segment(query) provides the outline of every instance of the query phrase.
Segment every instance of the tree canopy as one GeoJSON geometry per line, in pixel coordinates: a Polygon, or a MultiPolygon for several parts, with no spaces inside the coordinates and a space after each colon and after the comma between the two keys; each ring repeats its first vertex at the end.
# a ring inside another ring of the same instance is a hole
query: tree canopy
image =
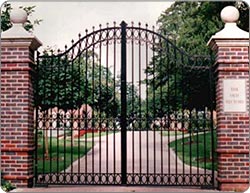
{"type": "Polygon", "coordinates": [[[158,20],[159,28],[159,33],[167,37],[172,44],[165,42],[161,45],[156,46],[155,51],[155,58],[152,59],[152,62],[147,69],[147,72],[153,76],[155,73],[155,78],[151,80],[150,89],[155,90],[157,94],[162,90],[163,96],[156,94],[154,96],[149,96],[150,105],[151,104],[155,103],[158,113],[160,108],[160,101],[164,102],[163,108],[167,108],[176,110],[184,108],[192,109],[193,108],[203,109],[209,105],[210,105],[210,92],[213,87],[210,83],[210,75],[209,68],[212,64],[211,57],[211,49],[206,45],[211,36],[223,28],[224,24],[221,20],[220,15],[221,10],[226,6],[231,5],[236,6],[240,12],[240,18],[238,24],[242,29],[248,31],[249,29],[249,14],[247,5],[242,2],[175,2],[172,6],[164,11],[160,16],[158,20]],[[166,50],[166,47],[173,47],[166,53],[161,50],[166,50]],[[179,49],[183,50],[187,54],[182,54],[179,49]],[[170,46],[174,44],[176,46],[170,46]]]}
{"type": "Polygon", "coordinates": [[[176,2],[169,8],[164,11],[160,16],[158,20],[160,34],[166,32],[169,38],[176,41],[176,45],[180,48],[184,49],[188,54],[193,55],[206,55],[210,53],[210,49],[206,45],[211,36],[220,30],[221,30],[224,24],[221,20],[220,15],[221,10],[226,6],[231,5],[235,6],[239,9],[240,13],[240,18],[238,23],[239,27],[246,31],[249,31],[249,12],[247,4],[243,2],[187,2],[176,2]]]}
{"type": "Polygon", "coordinates": [[[118,115],[119,106],[115,92],[115,78],[108,67],[106,67],[97,63],[99,59],[97,54],[91,51],[87,51],[72,59],[67,54],[49,55],[46,51],[44,54],[39,60],[38,69],[38,82],[36,103],[44,110],[55,107],[57,107],[66,111],[69,109],[77,109],[83,104],[89,104],[96,111],[108,117],[114,117],[118,115]]]}

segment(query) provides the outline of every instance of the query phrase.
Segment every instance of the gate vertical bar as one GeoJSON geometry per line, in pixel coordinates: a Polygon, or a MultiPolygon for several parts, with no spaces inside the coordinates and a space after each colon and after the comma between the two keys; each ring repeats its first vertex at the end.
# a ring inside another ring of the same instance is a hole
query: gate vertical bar
{"type": "Polygon", "coordinates": [[[126,104],[126,60],[126,28],[127,24],[123,21],[122,20],[121,27],[121,121],[121,168],[121,178],[122,184],[126,184],[127,178],[127,145],[126,126],[127,125],[126,118],[126,114],[127,109],[126,104]]]}
{"type": "MultiPolygon", "coordinates": [[[[113,77],[114,77],[113,82],[114,80],[113,85],[113,90],[114,88],[113,94],[114,100],[113,102],[115,106],[116,90],[116,30],[114,30],[114,46],[113,50],[114,58],[114,62],[113,77]]],[[[116,172],[116,144],[115,146],[116,142],[116,125],[115,121],[116,122],[114,118],[112,119],[113,125],[113,129],[114,127],[113,134],[113,162],[114,166],[113,171],[114,175],[116,172]]],[[[114,23],[114,27],[116,25],[115,21],[114,23]]]]}
{"type": "Polygon", "coordinates": [[[38,114],[38,105],[39,105],[37,101],[39,100],[38,98],[39,82],[40,79],[39,74],[39,63],[40,57],[39,59],[40,54],[37,50],[37,60],[36,70],[37,74],[36,75],[37,79],[35,83],[36,88],[35,91],[35,122],[35,162],[34,169],[35,181],[35,185],[38,181],[38,128],[39,122],[38,124],[39,119],[38,114]]]}
{"type": "Polygon", "coordinates": [[[213,68],[211,64],[212,64],[212,59],[210,56],[209,62],[210,60],[209,77],[210,83],[209,85],[210,89],[209,95],[210,93],[210,121],[211,137],[211,150],[212,166],[212,178],[211,176],[212,183],[212,187],[215,187],[214,181],[215,182],[214,165],[215,160],[214,155],[214,124],[213,119],[214,121],[213,112],[215,106],[214,101],[214,87],[213,83],[214,79],[213,74],[213,68]]]}

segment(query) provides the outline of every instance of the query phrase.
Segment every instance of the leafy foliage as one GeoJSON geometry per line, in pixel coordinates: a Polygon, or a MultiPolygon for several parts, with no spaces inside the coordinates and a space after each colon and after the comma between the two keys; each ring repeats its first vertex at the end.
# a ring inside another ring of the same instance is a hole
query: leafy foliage
{"type": "Polygon", "coordinates": [[[2,178],[3,176],[1,171],[1,187],[3,190],[4,191],[8,192],[16,188],[15,187],[15,186],[9,182],[8,182],[2,178]]]}
{"type": "Polygon", "coordinates": [[[149,113],[151,117],[161,117],[171,112],[176,112],[182,109],[194,109],[192,108],[204,109],[205,106],[209,106],[210,102],[210,92],[209,94],[210,86],[210,76],[209,66],[210,58],[202,57],[191,57],[183,52],[174,45],[168,41],[164,41],[164,42],[156,47],[154,51],[157,53],[155,55],[146,71],[146,72],[150,78],[148,81],[150,86],[149,87],[149,94],[148,98],[149,108],[153,110],[149,113]]]}
{"type": "Polygon", "coordinates": [[[105,113],[106,116],[111,117],[109,116],[115,117],[118,112],[118,104],[117,100],[114,96],[115,91],[114,84],[115,80],[110,70],[102,65],[95,63],[98,59],[96,54],[91,52],[83,53],[74,59],[70,59],[67,54],[60,55],[54,56],[56,55],[49,56],[47,52],[40,60],[38,72],[39,78],[37,92],[37,104],[44,110],[55,107],[58,107],[64,110],[79,108],[82,104],[88,104],[93,108],[100,113],[105,113]],[[87,55],[87,57],[83,57],[87,55]]]}
{"type": "Polygon", "coordinates": [[[127,86],[127,113],[131,120],[132,122],[132,119],[136,118],[138,115],[140,104],[139,106],[139,101],[138,88],[134,85],[132,83],[128,83],[127,86]]]}
{"type": "Polygon", "coordinates": [[[248,31],[249,29],[248,22],[249,24],[247,4],[240,2],[176,2],[163,13],[162,13],[158,20],[159,28],[159,33],[168,38],[170,42],[165,41],[153,48],[156,54],[147,70],[147,72],[151,78],[149,81],[150,85],[149,105],[151,109],[156,108],[155,111],[158,117],[164,112],[177,111],[184,108],[193,109],[193,108],[200,109],[210,105],[210,91],[213,85],[210,85],[210,73],[209,68],[213,62],[211,59],[211,50],[206,44],[212,35],[222,29],[223,23],[220,18],[220,12],[226,5],[234,5],[239,8],[241,16],[238,25],[244,30],[248,31]]]}
{"type": "Polygon", "coordinates": [[[12,26],[10,19],[10,14],[9,14],[11,9],[11,5],[9,3],[5,3],[3,6],[1,14],[1,29],[2,31],[6,31],[8,29],[12,26]]]}
{"type": "Polygon", "coordinates": [[[158,20],[158,24],[160,25],[160,32],[162,33],[166,31],[170,39],[175,40],[178,47],[182,48],[191,55],[206,55],[210,53],[210,50],[206,44],[212,35],[222,29],[223,23],[220,18],[220,13],[222,9],[226,6],[231,5],[235,6],[239,9],[240,13],[240,18],[238,24],[243,30],[249,31],[249,14],[248,9],[246,3],[242,2],[176,2],[161,15],[158,20]]]}

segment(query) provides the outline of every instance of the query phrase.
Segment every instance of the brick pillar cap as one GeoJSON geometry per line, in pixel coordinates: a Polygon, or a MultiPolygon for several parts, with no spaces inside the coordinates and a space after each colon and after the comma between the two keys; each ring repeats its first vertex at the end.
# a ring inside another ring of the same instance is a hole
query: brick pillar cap
{"type": "Polygon", "coordinates": [[[221,18],[222,20],[225,24],[223,29],[211,37],[207,44],[209,46],[213,49],[214,49],[214,44],[216,44],[216,40],[223,41],[223,40],[228,42],[234,40],[234,41],[238,40],[240,41],[245,40],[249,41],[249,33],[239,28],[236,23],[238,20],[239,16],[239,12],[235,7],[231,6],[226,6],[221,12],[221,18]]]}
{"type": "Polygon", "coordinates": [[[30,41],[32,45],[31,44],[31,48],[35,50],[36,49],[42,45],[41,41],[35,36],[31,33],[25,30],[23,26],[23,25],[27,20],[27,14],[24,10],[16,8],[12,8],[14,9],[10,12],[10,19],[12,23],[13,24],[11,28],[2,33],[1,37],[1,41],[4,42],[10,42],[12,43],[7,45],[9,46],[14,45],[16,41],[17,42],[25,42],[30,41]]]}

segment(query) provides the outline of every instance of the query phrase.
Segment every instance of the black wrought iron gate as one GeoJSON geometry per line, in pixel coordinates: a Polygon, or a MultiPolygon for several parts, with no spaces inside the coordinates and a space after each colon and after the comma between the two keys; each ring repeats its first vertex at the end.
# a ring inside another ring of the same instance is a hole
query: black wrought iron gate
{"type": "Polygon", "coordinates": [[[114,23],[113,27],[105,26],[86,33],[83,38],[79,33],[79,40],[68,47],[63,51],[48,50],[37,57],[37,64],[36,113],[36,139],[35,172],[36,184],[99,184],[156,185],[169,185],[212,186],[214,182],[214,155],[213,122],[217,121],[213,117],[212,92],[210,66],[210,59],[206,57],[196,57],[190,56],[176,47],[166,33],[158,33],[154,29],[150,30],[146,24],[143,28],[140,23],[135,27],[133,23],[129,27],[124,21],[118,26],[114,23]]]}

